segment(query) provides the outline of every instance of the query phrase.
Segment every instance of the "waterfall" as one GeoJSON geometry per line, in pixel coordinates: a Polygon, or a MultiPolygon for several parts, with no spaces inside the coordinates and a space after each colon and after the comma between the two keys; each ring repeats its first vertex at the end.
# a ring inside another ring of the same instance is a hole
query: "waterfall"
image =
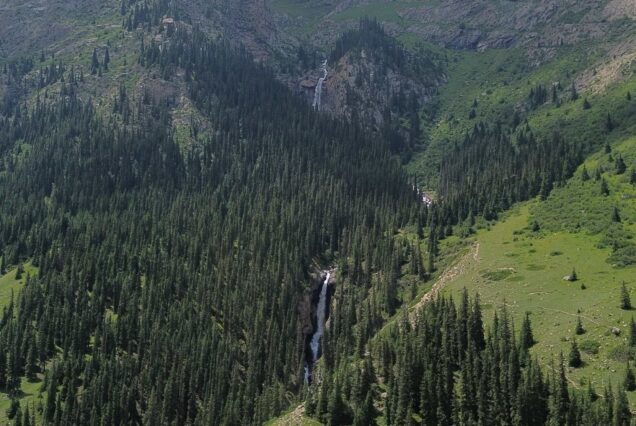
{"type": "Polygon", "coordinates": [[[313,356],[314,363],[318,357],[320,342],[320,340],[324,332],[325,321],[326,311],[326,303],[329,279],[330,279],[330,272],[327,272],[326,278],[323,283],[317,307],[317,326],[316,330],[313,335],[310,345],[313,356]]]}
{"type": "Polygon", "coordinates": [[[328,75],[327,68],[327,60],[325,59],[322,64],[321,68],[323,75],[318,81],[317,85],[316,85],[313,104],[313,108],[318,111],[320,111],[321,105],[321,99],[323,84],[328,75]]]}
{"type": "Polygon", "coordinates": [[[312,359],[307,361],[304,369],[305,375],[305,382],[308,384],[311,376],[311,371],[313,364],[318,360],[320,345],[320,341],[324,333],[325,323],[327,311],[328,287],[331,276],[331,272],[328,271],[322,285],[321,291],[319,297],[319,301],[316,310],[316,317],[317,321],[316,328],[312,336],[310,344],[312,359]]]}

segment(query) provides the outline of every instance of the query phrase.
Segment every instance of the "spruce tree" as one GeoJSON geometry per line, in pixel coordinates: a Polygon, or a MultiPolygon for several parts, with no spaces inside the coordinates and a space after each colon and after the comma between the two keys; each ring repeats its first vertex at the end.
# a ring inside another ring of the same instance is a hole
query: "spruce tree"
{"type": "Polygon", "coordinates": [[[104,70],[108,71],[108,67],[110,62],[110,56],[108,47],[106,47],[104,55],[104,59],[103,62],[104,66],[104,70]]]}
{"type": "Polygon", "coordinates": [[[526,350],[533,346],[535,343],[531,327],[531,321],[530,323],[529,313],[526,313],[522,325],[520,339],[521,350],[526,350]]]}
{"type": "Polygon", "coordinates": [[[92,56],[91,65],[91,73],[92,75],[96,75],[100,67],[99,59],[98,58],[97,54],[97,50],[98,49],[94,48],[92,56]]]}
{"type": "Polygon", "coordinates": [[[617,174],[623,174],[626,170],[627,167],[623,159],[622,160],[622,156],[618,156],[618,157],[615,162],[616,175],[617,174]]]}
{"type": "Polygon", "coordinates": [[[580,316],[578,316],[577,319],[577,323],[576,325],[575,332],[577,335],[581,335],[585,333],[586,331],[583,327],[580,316]]]}
{"type": "Polygon", "coordinates": [[[620,305],[621,309],[626,310],[631,310],[632,308],[630,296],[629,292],[624,281],[623,281],[621,285],[620,305]]]}
{"type": "Polygon", "coordinates": [[[569,366],[574,368],[578,368],[582,365],[582,361],[580,352],[577,344],[575,339],[572,340],[572,341],[570,350],[568,358],[568,364],[569,366]]]}
{"type": "Polygon", "coordinates": [[[581,180],[584,182],[589,180],[590,178],[589,174],[584,164],[581,176],[581,180]]]}
{"type": "Polygon", "coordinates": [[[631,422],[632,416],[628,401],[627,396],[624,389],[619,388],[617,397],[616,398],[614,414],[613,413],[614,426],[630,426],[631,422]]]}
{"type": "Polygon", "coordinates": [[[626,370],[623,384],[626,391],[630,392],[636,390],[636,378],[628,362],[626,366],[626,370]]]}
{"type": "Polygon", "coordinates": [[[600,194],[604,196],[608,196],[609,194],[609,188],[607,183],[604,178],[602,180],[601,178],[600,190],[600,194]]]}
{"type": "Polygon", "coordinates": [[[615,125],[609,113],[608,113],[606,118],[605,127],[606,131],[609,132],[610,132],[614,129],[615,125]]]}
{"type": "Polygon", "coordinates": [[[617,207],[615,205],[612,209],[612,214],[611,218],[612,222],[619,223],[621,222],[621,218],[620,213],[617,207]]]}

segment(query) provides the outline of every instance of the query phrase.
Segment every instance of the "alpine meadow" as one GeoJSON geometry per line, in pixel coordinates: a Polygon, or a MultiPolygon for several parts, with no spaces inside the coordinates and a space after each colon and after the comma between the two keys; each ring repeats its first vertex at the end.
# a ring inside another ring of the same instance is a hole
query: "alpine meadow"
{"type": "Polygon", "coordinates": [[[214,426],[218,425],[441,426],[627,426],[636,425],[636,0],[0,0],[0,426],[214,426]]]}

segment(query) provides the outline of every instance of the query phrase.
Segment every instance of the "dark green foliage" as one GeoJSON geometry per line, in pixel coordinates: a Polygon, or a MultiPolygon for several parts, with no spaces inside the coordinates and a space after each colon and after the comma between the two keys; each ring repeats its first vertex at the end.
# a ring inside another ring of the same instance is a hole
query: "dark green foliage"
{"type": "Polygon", "coordinates": [[[621,309],[626,310],[631,310],[632,308],[630,296],[629,292],[624,281],[621,285],[620,300],[620,305],[621,309]]]}
{"type": "Polygon", "coordinates": [[[600,190],[600,194],[605,196],[609,195],[609,188],[607,183],[604,178],[601,179],[600,190]]]}
{"type": "Polygon", "coordinates": [[[618,175],[625,173],[627,167],[624,161],[620,155],[619,155],[615,162],[615,166],[616,174],[620,174],[618,175]]]}
{"type": "Polygon", "coordinates": [[[581,176],[581,180],[584,182],[588,181],[590,178],[589,174],[586,167],[584,165],[583,168],[581,176]]]}
{"type": "Polygon", "coordinates": [[[24,273],[24,267],[21,263],[17,266],[16,270],[15,277],[16,280],[20,280],[22,277],[24,273]]]}
{"type": "Polygon", "coordinates": [[[614,206],[612,209],[612,214],[611,218],[612,222],[619,223],[621,222],[621,218],[620,213],[617,207],[614,206]]]}
{"type": "Polygon", "coordinates": [[[530,319],[529,317],[529,313],[526,313],[522,324],[520,338],[520,346],[522,350],[526,350],[533,346],[535,342],[532,332],[530,319]]]}
{"type": "Polygon", "coordinates": [[[631,424],[632,415],[626,395],[624,389],[619,389],[616,401],[614,416],[614,426],[630,426],[631,424]]]}
{"type": "Polygon", "coordinates": [[[574,83],[572,83],[570,90],[570,99],[571,101],[575,101],[577,100],[579,96],[576,88],[574,83]]]}
{"type": "Polygon", "coordinates": [[[583,109],[586,110],[590,109],[591,108],[591,104],[589,102],[587,98],[585,98],[583,104],[583,109]]]}
{"type": "Polygon", "coordinates": [[[96,47],[93,51],[90,69],[91,69],[91,74],[96,75],[99,69],[100,69],[100,65],[99,60],[97,55],[97,51],[96,47]]]}
{"type": "Polygon", "coordinates": [[[531,131],[520,130],[512,141],[507,131],[500,126],[488,127],[483,122],[475,125],[473,131],[465,137],[463,143],[456,145],[442,160],[439,192],[443,200],[442,218],[447,222],[460,223],[471,215],[482,215],[489,220],[496,218],[498,213],[508,208],[515,202],[528,199],[537,195],[546,198],[554,185],[571,176],[580,161],[580,149],[570,145],[556,133],[548,140],[537,141],[531,131]]]}
{"type": "MultiPolygon", "coordinates": [[[[538,85],[531,88],[528,98],[530,109],[535,109],[542,105],[547,101],[548,97],[548,92],[546,88],[542,85],[538,85]]],[[[553,96],[554,98],[554,93],[553,96]]]]}
{"type": "Polygon", "coordinates": [[[605,125],[605,129],[607,132],[611,132],[614,129],[615,125],[615,124],[612,119],[610,114],[608,113],[606,118],[605,125]]]}
{"type": "Polygon", "coordinates": [[[568,364],[569,366],[574,368],[578,368],[582,365],[582,361],[581,356],[576,340],[573,340],[571,344],[570,351],[568,357],[568,364]]]}
{"type": "Polygon", "coordinates": [[[110,55],[108,47],[105,48],[103,64],[105,70],[108,70],[108,68],[110,61],[110,55]]]}
{"type": "Polygon", "coordinates": [[[578,317],[577,318],[577,323],[575,328],[575,332],[578,336],[579,335],[585,334],[586,330],[583,327],[580,316],[578,317]]]}
{"type": "MultiPolygon", "coordinates": [[[[364,354],[365,345],[391,311],[399,307],[400,267],[409,260],[394,233],[415,218],[429,224],[429,210],[416,198],[399,163],[391,156],[389,142],[379,135],[366,133],[360,126],[316,114],[246,53],[226,45],[210,43],[201,33],[176,32],[169,47],[145,46],[142,63],[170,79],[180,67],[195,107],[213,123],[215,134],[181,150],[174,142],[169,104],[134,99],[121,89],[110,116],[99,116],[91,103],[76,96],[73,83],[65,82],[61,98],[0,120],[0,241],[11,265],[30,259],[39,267],[38,277],[30,279],[0,324],[0,379],[9,393],[17,394],[21,377],[35,378],[47,366],[43,417],[48,424],[259,424],[286,408],[290,392],[297,395],[302,389],[305,335],[299,332],[299,305],[308,291],[309,273],[315,261],[331,262],[336,254],[345,261],[359,257],[355,274],[338,276],[338,307],[330,313],[334,326],[324,338],[326,365],[352,347],[364,354]],[[19,143],[30,147],[18,162],[12,157],[19,143]],[[366,298],[368,293],[388,295],[385,301],[366,298]]],[[[354,412],[347,404],[350,385],[344,378],[324,393],[324,407],[317,403],[316,412],[329,413],[332,423],[353,422],[354,412]]],[[[373,412],[362,406],[371,385],[363,385],[359,414],[366,419],[373,412]]]]}
{"type": "Polygon", "coordinates": [[[636,378],[633,371],[629,365],[629,362],[626,367],[625,377],[624,380],[623,385],[625,390],[629,392],[636,390],[636,378]]]}
{"type": "MultiPolygon", "coordinates": [[[[371,354],[377,364],[385,366],[382,375],[387,386],[385,417],[388,425],[411,424],[411,416],[417,415],[423,424],[437,425],[466,424],[516,424],[527,425],[566,424],[573,414],[587,418],[591,424],[610,424],[615,411],[612,389],[605,390],[605,398],[598,398],[591,385],[584,391],[569,391],[563,356],[550,375],[545,376],[538,364],[522,347],[529,345],[515,339],[514,326],[505,308],[497,312],[486,337],[480,329],[476,340],[470,325],[472,316],[479,315],[479,302],[471,303],[465,292],[458,306],[448,299],[440,298],[430,303],[418,315],[413,326],[407,321],[402,321],[373,343],[371,354]],[[487,344],[477,343],[483,339],[487,344]]],[[[346,375],[347,367],[333,369],[325,380],[339,380],[346,375]]],[[[527,316],[524,321],[529,329],[529,321],[527,316]]],[[[521,332],[521,340],[528,333],[521,332]]]]}

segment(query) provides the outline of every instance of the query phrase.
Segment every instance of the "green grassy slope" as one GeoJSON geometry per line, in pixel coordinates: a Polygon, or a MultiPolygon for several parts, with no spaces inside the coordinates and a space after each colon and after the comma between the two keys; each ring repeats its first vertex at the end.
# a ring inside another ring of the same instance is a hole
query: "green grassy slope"
{"type": "Polygon", "coordinates": [[[10,304],[12,296],[15,302],[17,300],[18,292],[25,284],[27,275],[36,276],[38,269],[29,262],[23,265],[24,271],[20,279],[16,279],[16,274],[17,268],[13,268],[8,270],[5,275],[0,276],[0,310],[10,304]]]}
{"type": "MultiPolygon", "coordinates": [[[[12,297],[16,303],[19,291],[25,284],[27,275],[33,276],[37,275],[38,268],[29,263],[24,264],[24,272],[20,279],[16,279],[16,268],[8,270],[6,274],[0,277],[0,309],[4,308],[10,304],[12,297]]],[[[22,393],[20,400],[21,410],[23,410],[28,406],[31,413],[33,407],[37,408],[42,401],[43,396],[41,397],[39,393],[41,385],[41,380],[31,382],[22,377],[21,387],[22,393]]],[[[0,391],[0,424],[7,424],[9,420],[7,416],[7,412],[12,402],[6,393],[0,391]]],[[[36,418],[41,418],[38,414],[36,418]]]]}
{"type": "MultiPolygon", "coordinates": [[[[604,126],[608,111],[612,114],[615,121],[623,126],[614,138],[633,134],[636,126],[636,101],[628,102],[625,94],[636,92],[636,78],[633,67],[626,78],[610,85],[604,90],[594,94],[580,93],[577,100],[572,101],[570,87],[584,70],[593,67],[607,55],[606,46],[598,42],[587,42],[574,46],[565,46],[556,48],[554,58],[536,67],[524,49],[493,49],[482,52],[457,51],[447,51],[448,83],[440,87],[434,103],[426,107],[422,117],[427,147],[416,154],[408,167],[409,171],[424,177],[424,182],[431,189],[435,189],[439,161],[450,144],[460,139],[478,123],[511,122],[515,110],[522,122],[527,121],[529,126],[538,135],[549,135],[556,130],[573,143],[594,143],[607,136],[604,126]],[[548,100],[534,109],[528,108],[528,97],[531,89],[539,84],[548,90],[548,100]],[[552,84],[559,84],[558,103],[553,103],[551,97],[552,84]],[[590,104],[590,110],[582,107],[586,98],[590,104]],[[470,113],[474,108],[475,116],[471,118],[470,113]]],[[[619,35],[607,34],[610,41],[619,35]]]]}
{"type": "MultiPolygon", "coordinates": [[[[471,293],[480,293],[486,318],[491,318],[495,310],[505,306],[519,325],[526,312],[530,313],[537,345],[531,350],[546,366],[562,352],[567,356],[573,338],[583,347],[584,367],[568,370],[568,376],[574,387],[583,387],[589,379],[598,388],[610,380],[616,385],[622,382],[626,361],[634,355],[628,348],[630,319],[636,312],[620,310],[620,291],[622,282],[626,283],[632,297],[636,297],[636,266],[616,267],[612,261],[612,248],[605,243],[612,205],[618,204],[621,209],[625,238],[632,238],[636,216],[636,188],[626,181],[627,176],[608,172],[604,173],[612,192],[607,197],[600,194],[592,180],[581,184],[580,169],[567,185],[554,191],[546,201],[531,201],[517,206],[504,220],[488,229],[479,230],[474,238],[479,244],[479,261],[447,284],[445,291],[456,296],[466,287],[471,293]],[[587,333],[576,337],[575,330],[578,315],[587,333]],[[571,282],[562,279],[576,268],[579,281],[571,282]],[[536,221],[542,226],[540,231],[534,233],[529,225],[536,221]],[[615,327],[621,331],[617,337],[610,330],[615,327]]],[[[613,147],[614,155],[622,154],[626,160],[633,162],[636,151],[636,138],[629,138],[613,147]]],[[[586,168],[593,168],[608,156],[603,151],[588,158],[585,164],[586,168]]],[[[636,401],[636,395],[630,395],[630,401],[636,401]]]]}

